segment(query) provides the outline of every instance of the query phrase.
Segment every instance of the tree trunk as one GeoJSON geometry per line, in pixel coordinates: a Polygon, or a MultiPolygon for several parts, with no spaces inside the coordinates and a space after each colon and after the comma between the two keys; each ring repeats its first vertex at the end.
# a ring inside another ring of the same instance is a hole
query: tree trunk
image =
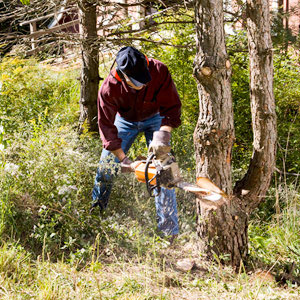
{"type": "Polygon", "coordinates": [[[272,44],[270,32],[270,24],[269,5],[268,0],[254,1],[256,0],[247,0],[247,29],[250,67],[250,95],[253,133],[253,153],[248,171],[244,178],[235,186],[235,193],[247,203],[247,209],[249,213],[261,202],[269,187],[276,160],[276,145],[277,137],[276,120],[275,103],[273,89],[273,65],[272,44]]]}
{"type": "Polygon", "coordinates": [[[244,204],[237,198],[230,196],[226,203],[222,203],[221,205],[214,205],[197,198],[198,234],[201,239],[203,247],[203,252],[207,254],[208,258],[213,258],[225,264],[229,264],[236,268],[240,267],[240,263],[246,259],[248,252],[248,216],[245,212],[244,204]]]}
{"type": "MultiPolygon", "coordinates": [[[[195,61],[194,73],[198,83],[200,113],[194,135],[194,141],[196,153],[197,177],[205,177],[209,178],[229,195],[232,195],[231,164],[231,151],[234,138],[233,111],[230,81],[231,77],[231,70],[225,44],[223,20],[223,0],[198,1],[195,8],[197,32],[197,48],[198,52],[195,61]]],[[[227,202],[219,205],[213,205],[198,199],[197,203],[198,217],[198,234],[203,242],[204,250],[209,256],[217,255],[220,260],[229,262],[233,265],[238,266],[247,253],[247,234],[248,218],[244,211],[242,203],[237,198],[231,197],[227,202]]]]}
{"type": "Polygon", "coordinates": [[[197,54],[195,60],[194,74],[198,83],[200,113],[194,135],[197,169],[197,177],[208,177],[227,193],[227,201],[219,204],[212,204],[197,198],[198,228],[198,233],[204,244],[204,251],[211,257],[216,256],[223,262],[228,263],[237,268],[242,260],[246,259],[248,251],[248,217],[252,210],[264,196],[269,185],[275,159],[275,148],[276,134],[274,104],[274,100],[272,88],[272,60],[269,56],[270,51],[264,52],[264,45],[270,44],[269,18],[262,20],[258,17],[267,14],[269,9],[262,5],[253,6],[252,17],[256,18],[257,30],[249,43],[253,56],[251,60],[251,101],[254,135],[254,154],[246,178],[240,182],[235,190],[236,194],[232,194],[231,169],[231,152],[234,136],[233,115],[230,82],[231,71],[226,49],[224,36],[222,0],[196,0],[195,5],[195,13],[197,37],[197,54]],[[252,51],[258,47],[262,50],[258,52],[252,51]]]}
{"type": "Polygon", "coordinates": [[[283,22],[284,6],[284,0],[278,0],[278,13],[277,15],[281,22],[282,27],[283,26],[283,22]]]}
{"type": "Polygon", "coordinates": [[[82,37],[82,59],[81,82],[80,111],[79,123],[81,131],[86,128],[91,131],[98,131],[97,118],[97,99],[99,84],[99,56],[97,42],[97,36],[96,21],[97,23],[96,6],[95,1],[82,0],[78,2],[80,14],[80,21],[82,37]]]}
{"type": "Polygon", "coordinates": [[[194,135],[194,141],[196,153],[197,171],[197,177],[201,176],[209,178],[227,193],[231,194],[231,150],[234,139],[233,113],[230,82],[231,74],[231,68],[225,45],[223,19],[223,4],[222,0],[213,0],[199,1],[196,1],[195,13],[197,37],[196,46],[198,51],[194,63],[194,72],[198,85],[199,101],[200,111],[194,135]]]}

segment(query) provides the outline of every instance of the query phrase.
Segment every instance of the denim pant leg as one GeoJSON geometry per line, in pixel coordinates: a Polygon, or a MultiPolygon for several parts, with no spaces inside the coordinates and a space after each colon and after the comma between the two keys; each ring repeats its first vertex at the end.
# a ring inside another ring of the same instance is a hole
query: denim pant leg
{"type": "Polygon", "coordinates": [[[99,167],[97,168],[97,172],[95,178],[94,185],[92,193],[92,205],[99,205],[101,210],[104,210],[107,206],[111,191],[112,188],[113,176],[117,174],[118,170],[118,166],[117,162],[112,153],[104,149],[103,148],[101,155],[99,163],[99,167]]]}
{"type": "MultiPolygon", "coordinates": [[[[101,210],[106,208],[108,203],[112,188],[113,181],[114,177],[118,174],[119,170],[119,161],[110,151],[103,149],[100,160],[95,179],[94,186],[92,193],[93,204],[99,204],[101,210]]],[[[126,154],[134,140],[138,134],[138,129],[135,123],[126,121],[117,114],[115,123],[114,123],[118,130],[118,135],[122,140],[121,147],[126,154]]]]}
{"type": "MultiPolygon", "coordinates": [[[[179,233],[178,216],[177,209],[176,196],[175,189],[167,189],[162,187],[159,195],[156,190],[154,191],[157,216],[158,228],[161,231],[166,235],[174,235],[179,233]]],[[[157,115],[145,121],[144,125],[144,129],[147,145],[148,147],[153,137],[153,132],[159,130],[161,125],[161,119],[162,119],[160,115],[157,115]]]]}

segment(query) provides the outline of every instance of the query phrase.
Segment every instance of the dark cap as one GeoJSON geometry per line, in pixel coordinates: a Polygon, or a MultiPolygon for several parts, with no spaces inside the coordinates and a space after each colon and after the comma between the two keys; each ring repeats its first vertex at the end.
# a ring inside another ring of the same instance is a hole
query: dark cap
{"type": "Polygon", "coordinates": [[[151,80],[151,76],[147,65],[147,61],[145,55],[133,47],[129,46],[121,48],[117,54],[116,58],[116,62],[119,70],[126,74],[133,84],[139,87],[147,83],[151,80]]]}

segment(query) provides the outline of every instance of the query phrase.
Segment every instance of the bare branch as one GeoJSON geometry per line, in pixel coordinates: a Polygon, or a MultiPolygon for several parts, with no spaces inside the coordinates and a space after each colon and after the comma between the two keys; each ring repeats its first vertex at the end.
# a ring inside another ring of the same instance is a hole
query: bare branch
{"type": "Polygon", "coordinates": [[[147,42],[159,45],[171,46],[177,48],[187,48],[193,46],[193,45],[189,43],[185,45],[179,45],[168,43],[164,41],[157,41],[145,38],[137,37],[122,37],[122,39],[107,39],[107,41],[113,42],[122,40],[123,41],[140,41],[147,42]]]}
{"type": "MultiPolygon", "coordinates": [[[[147,38],[140,37],[141,34],[148,32],[152,35],[157,32],[159,27],[170,24],[191,24],[194,22],[191,14],[186,13],[185,6],[189,1],[184,3],[169,0],[163,1],[158,1],[142,0],[131,3],[124,3],[120,1],[115,2],[104,0],[96,0],[92,1],[88,0],[64,1],[55,0],[47,1],[37,0],[31,1],[30,5],[22,6],[18,0],[5,0],[5,6],[1,8],[0,15],[0,21],[8,26],[1,27],[0,34],[0,44],[7,45],[8,49],[14,44],[22,44],[29,48],[43,49],[42,44],[52,43],[56,40],[58,44],[63,40],[72,42],[76,45],[80,45],[82,41],[79,32],[75,33],[65,32],[66,29],[79,24],[79,19],[70,19],[50,28],[47,27],[52,17],[57,17],[57,14],[63,13],[70,17],[78,7],[85,9],[85,3],[90,2],[88,3],[97,6],[98,14],[98,20],[97,29],[99,33],[103,32],[102,36],[98,37],[96,44],[100,51],[112,43],[118,44],[135,40],[149,42],[162,45],[176,46],[160,37],[160,41],[154,41],[147,38]],[[133,9],[139,5],[145,9],[151,4],[163,8],[149,15],[134,19],[130,19],[120,15],[120,10],[125,9],[133,9]],[[29,34],[29,26],[24,25],[31,24],[31,31],[29,34]],[[37,28],[33,27],[35,22],[37,28]]],[[[179,47],[187,47],[187,45],[176,45],[179,47]]]]}

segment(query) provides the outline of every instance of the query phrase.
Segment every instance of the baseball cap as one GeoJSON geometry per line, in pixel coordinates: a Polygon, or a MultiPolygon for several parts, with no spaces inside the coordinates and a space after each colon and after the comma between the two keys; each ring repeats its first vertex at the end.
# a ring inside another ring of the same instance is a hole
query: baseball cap
{"type": "Polygon", "coordinates": [[[147,65],[147,61],[145,55],[135,48],[130,46],[124,47],[120,49],[116,56],[116,62],[119,70],[127,75],[127,76],[133,84],[139,87],[147,83],[151,80],[151,76],[147,65]]]}

